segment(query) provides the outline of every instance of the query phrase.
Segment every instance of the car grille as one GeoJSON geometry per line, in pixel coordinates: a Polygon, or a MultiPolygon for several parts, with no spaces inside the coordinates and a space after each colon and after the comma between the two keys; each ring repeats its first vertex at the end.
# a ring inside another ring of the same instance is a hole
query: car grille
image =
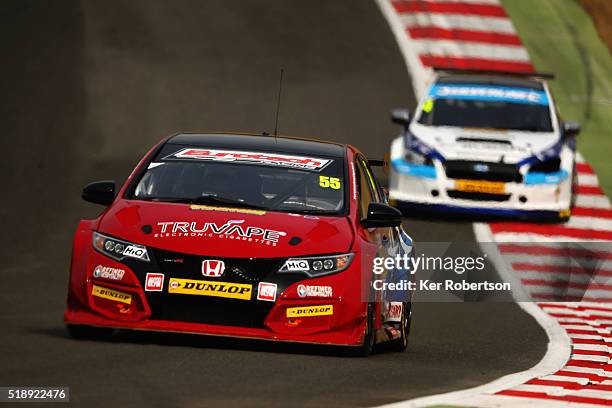
{"type": "Polygon", "coordinates": [[[447,177],[453,179],[467,179],[493,181],[522,183],[522,176],[518,170],[517,166],[513,164],[497,163],[473,161],[468,161],[452,160],[444,162],[444,166],[447,177]]]}
{"type": "Polygon", "coordinates": [[[176,294],[168,294],[167,289],[169,278],[175,278],[229,282],[253,285],[253,297],[257,290],[258,283],[265,280],[273,282],[277,279],[271,279],[282,264],[285,259],[262,259],[205,257],[159,250],[152,250],[160,270],[165,276],[164,292],[145,292],[152,311],[151,319],[176,321],[241,327],[264,328],[263,322],[275,303],[252,300],[250,301],[207,296],[176,294]],[[202,276],[202,261],[207,259],[222,260],[225,264],[225,270],[222,276],[215,278],[202,276]]]}
{"type": "Polygon", "coordinates": [[[467,192],[455,190],[447,190],[447,194],[450,198],[471,200],[478,201],[493,201],[498,202],[509,201],[511,194],[491,194],[485,193],[467,192]]]}

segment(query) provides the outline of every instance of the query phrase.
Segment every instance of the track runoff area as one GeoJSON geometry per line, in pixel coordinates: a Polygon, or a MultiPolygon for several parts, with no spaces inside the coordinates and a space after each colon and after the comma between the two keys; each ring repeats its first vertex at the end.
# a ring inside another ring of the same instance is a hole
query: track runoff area
{"type": "MultiPolygon", "coordinates": [[[[548,353],[538,364],[529,370],[507,376],[479,387],[392,404],[397,407],[446,404],[489,407],[556,406],[612,406],[612,283],[612,210],[593,170],[581,155],[577,153],[577,171],[578,175],[576,204],[569,222],[562,224],[539,224],[519,222],[474,223],[475,235],[488,255],[502,277],[513,284],[513,297],[518,301],[532,299],[519,304],[543,326],[549,337],[548,353]]],[[[434,67],[521,72],[533,72],[534,68],[510,18],[498,0],[452,0],[446,1],[376,0],[397,39],[418,96],[422,95],[434,67]]]]}

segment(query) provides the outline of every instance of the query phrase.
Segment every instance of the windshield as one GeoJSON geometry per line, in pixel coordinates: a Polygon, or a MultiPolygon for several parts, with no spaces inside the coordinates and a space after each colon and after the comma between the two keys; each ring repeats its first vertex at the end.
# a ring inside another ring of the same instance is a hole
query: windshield
{"type": "Polygon", "coordinates": [[[195,204],[219,204],[230,206],[299,213],[338,214],[344,211],[344,181],[343,158],[308,157],[266,152],[251,152],[198,148],[181,148],[177,146],[169,146],[175,152],[168,154],[168,149],[164,148],[157,158],[153,160],[135,188],[130,198],[134,199],[167,202],[181,202],[195,204]]]}
{"type": "Polygon", "coordinates": [[[537,132],[552,132],[552,127],[548,99],[545,92],[528,88],[516,88],[497,86],[471,85],[455,85],[438,84],[432,87],[422,108],[418,123],[429,126],[448,126],[478,128],[504,129],[537,132]]]}

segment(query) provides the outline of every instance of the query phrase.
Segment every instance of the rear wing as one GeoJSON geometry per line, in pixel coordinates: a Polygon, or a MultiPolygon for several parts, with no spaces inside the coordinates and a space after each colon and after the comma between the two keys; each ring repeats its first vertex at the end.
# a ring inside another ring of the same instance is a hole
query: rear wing
{"type": "Polygon", "coordinates": [[[502,76],[517,77],[532,78],[551,79],[555,79],[555,73],[539,72],[513,72],[507,71],[485,70],[451,68],[433,67],[435,72],[444,72],[454,74],[479,75],[493,75],[502,76]]]}

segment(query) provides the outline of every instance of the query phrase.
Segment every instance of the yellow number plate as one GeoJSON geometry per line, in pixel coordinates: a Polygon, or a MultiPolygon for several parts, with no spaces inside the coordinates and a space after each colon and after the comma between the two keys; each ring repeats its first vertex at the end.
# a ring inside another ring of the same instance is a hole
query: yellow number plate
{"type": "Polygon", "coordinates": [[[494,194],[505,194],[505,183],[501,182],[495,182],[479,180],[456,180],[455,186],[456,190],[467,192],[479,193],[494,194]]]}

